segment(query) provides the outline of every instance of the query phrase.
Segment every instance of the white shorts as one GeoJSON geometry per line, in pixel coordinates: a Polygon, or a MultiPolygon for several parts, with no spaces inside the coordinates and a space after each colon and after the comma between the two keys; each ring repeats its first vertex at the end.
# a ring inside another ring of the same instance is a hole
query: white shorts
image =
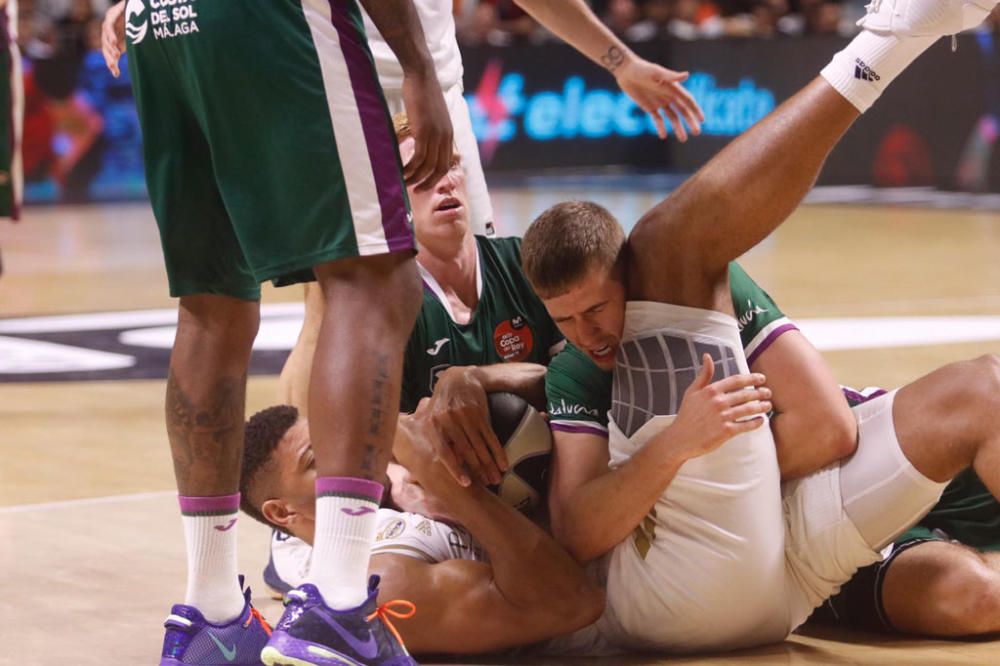
{"type": "Polygon", "coordinates": [[[882,549],[926,514],[939,499],[947,483],[935,483],[916,470],[905,456],[897,439],[892,414],[894,391],[853,408],[859,427],[858,449],[850,458],[799,480],[784,485],[783,492],[787,529],[786,556],[794,594],[790,599],[791,630],[803,623],[817,606],[834,594],[860,568],[880,560],[882,549]]]}
{"type": "MultiPolygon", "coordinates": [[[[466,178],[466,188],[470,212],[469,223],[474,234],[492,236],[494,232],[493,224],[494,215],[480,158],[477,141],[473,131],[468,105],[464,97],[462,84],[458,83],[443,92],[453,127],[456,148],[461,156],[466,178]]],[[[393,116],[405,110],[401,89],[384,89],[388,109],[393,116]]]]}

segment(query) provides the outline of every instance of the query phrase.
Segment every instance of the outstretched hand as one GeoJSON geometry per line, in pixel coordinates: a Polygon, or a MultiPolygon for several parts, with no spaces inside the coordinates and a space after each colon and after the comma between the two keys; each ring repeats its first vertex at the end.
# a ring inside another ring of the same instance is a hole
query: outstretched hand
{"type": "Polygon", "coordinates": [[[101,42],[102,52],[106,66],[115,78],[120,77],[119,61],[125,47],[125,0],[121,0],[107,9],[101,30],[101,42]]]}
{"type": "Polygon", "coordinates": [[[624,60],[613,72],[620,87],[644,111],[653,119],[659,137],[664,140],[667,136],[667,130],[663,119],[665,115],[679,140],[683,142],[687,140],[688,134],[685,123],[694,135],[700,135],[704,114],[689,92],[681,85],[690,75],[686,72],[676,72],[638,57],[633,56],[624,60]]]}
{"type": "Polygon", "coordinates": [[[709,453],[736,435],[757,429],[765,423],[764,415],[771,411],[771,390],[764,386],[765,376],[758,373],[735,375],[713,382],[714,364],[710,356],[706,353],[702,359],[703,365],[696,379],[686,391],[676,418],[667,431],[671,432],[671,438],[682,445],[684,457],[689,459],[709,453]]]}

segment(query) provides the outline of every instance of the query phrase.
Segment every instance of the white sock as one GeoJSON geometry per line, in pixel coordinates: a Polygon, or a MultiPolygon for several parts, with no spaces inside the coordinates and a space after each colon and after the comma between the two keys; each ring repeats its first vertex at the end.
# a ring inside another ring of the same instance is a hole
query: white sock
{"type": "Polygon", "coordinates": [[[836,53],[831,61],[819,74],[860,111],[864,113],[878,98],[889,84],[914,60],[933,43],[939,39],[940,35],[906,36],[862,30],[842,51],[836,53]]]}
{"type": "Polygon", "coordinates": [[[352,609],[361,605],[368,597],[367,582],[370,551],[374,543],[377,513],[383,490],[382,485],[365,479],[342,477],[321,477],[316,479],[316,522],[313,555],[309,578],[323,596],[328,606],[340,610],[352,609]]]}
{"type": "Polygon", "coordinates": [[[187,549],[188,574],[185,604],[198,608],[208,621],[219,624],[230,622],[242,613],[245,601],[238,582],[237,552],[237,525],[240,494],[216,497],[179,497],[187,549]]]}

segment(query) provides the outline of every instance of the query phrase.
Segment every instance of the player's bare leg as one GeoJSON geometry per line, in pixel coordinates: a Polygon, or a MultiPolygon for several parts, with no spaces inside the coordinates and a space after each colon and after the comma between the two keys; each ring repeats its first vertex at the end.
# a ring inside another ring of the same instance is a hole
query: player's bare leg
{"type": "Polygon", "coordinates": [[[844,131],[916,57],[942,36],[979,24],[997,2],[993,0],[874,0],[862,22],[863,31],[832,59],[819,77],[718,154],[675,193],[645,216],[631,234],[630,297],[731,312],[726,265],[765,238],[798,206],[814,182],[825,159],[844,131]]]}
{"type": "Polygon", "coordinates": [[[693,307],[732,311],[727,281],[727,264],[763,239],[797,207],[812,186],[827,155],[860,112],[825,81],[818,78],[729,145],[668,198],[640,220],[630,238],[632,254],[629,281],[631,298],[666,302],[693,307]]]}
{"type": "Polygon", "coordinates": [[[244,598],[238,583],[235,525],[239,500],[238,489],[245,405],[246,378],[252,345],[259,323],[259,303],[222,296],[199,295],[181,297],[178,328],[171,359],[166,395],[166,422],[180,498],[188,553],[188,585],[185,603],[199,609],[209,621],[221,623],[234,619],[244,608],[244,598]]]}
{"type": "Polygon", "coordinates": [[[892,417],[901,448],[916,469],[935,482],[947,481],[970,465],[995,497],[1000,497],[1000,358],[986,355],[973,360],[949,364],[900,389],[894,401],[892,417]]]}
{"type": "Polygon", "coordinates": [[[312,580],[332,608],[353,608],[366,600],[368,556],[374,538],[375,512],[378,507],[398,415],[404,349],[420,306],[420,282],[415,261],[411,254],[390,254],[347,259],[314,268],[322,289],[325,308],[313,362],[309,392],[310,434],[317,461],[317,513],[312,580]]]}
{"type": "Polygon", "coordinates": [[[308,418],[308,398],[312,363],[322,322],[325,306],[320,285],[313,283],[304,283],[303,298],[305,311],[303,324],[298,337],[280,373],[278,384],[278,403],[295,406],[302,417],[308,418]]]}
{"type": "Polygon", "coordinates": [[[961,544],[938,541],[931,541],[913,546],[895,557],[885,576],[882,588],[882,603],[888,619],[898,631],[917,635],[951,637],[1000,633],[1000,553],[982,553],[961,544]]]}

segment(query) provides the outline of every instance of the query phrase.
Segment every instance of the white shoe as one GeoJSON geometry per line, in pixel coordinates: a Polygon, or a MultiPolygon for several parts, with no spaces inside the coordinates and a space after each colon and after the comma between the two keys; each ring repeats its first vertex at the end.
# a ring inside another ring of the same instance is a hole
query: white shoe
{"type": "Polygon", "coordinates": [[[976,26],[983,22],[1000,0],[873,0],[866,6],[867,14],[858,21],[858,25],[867,30],[878,33],[888,33],[905,36],[951,35],[976,26]]]}

